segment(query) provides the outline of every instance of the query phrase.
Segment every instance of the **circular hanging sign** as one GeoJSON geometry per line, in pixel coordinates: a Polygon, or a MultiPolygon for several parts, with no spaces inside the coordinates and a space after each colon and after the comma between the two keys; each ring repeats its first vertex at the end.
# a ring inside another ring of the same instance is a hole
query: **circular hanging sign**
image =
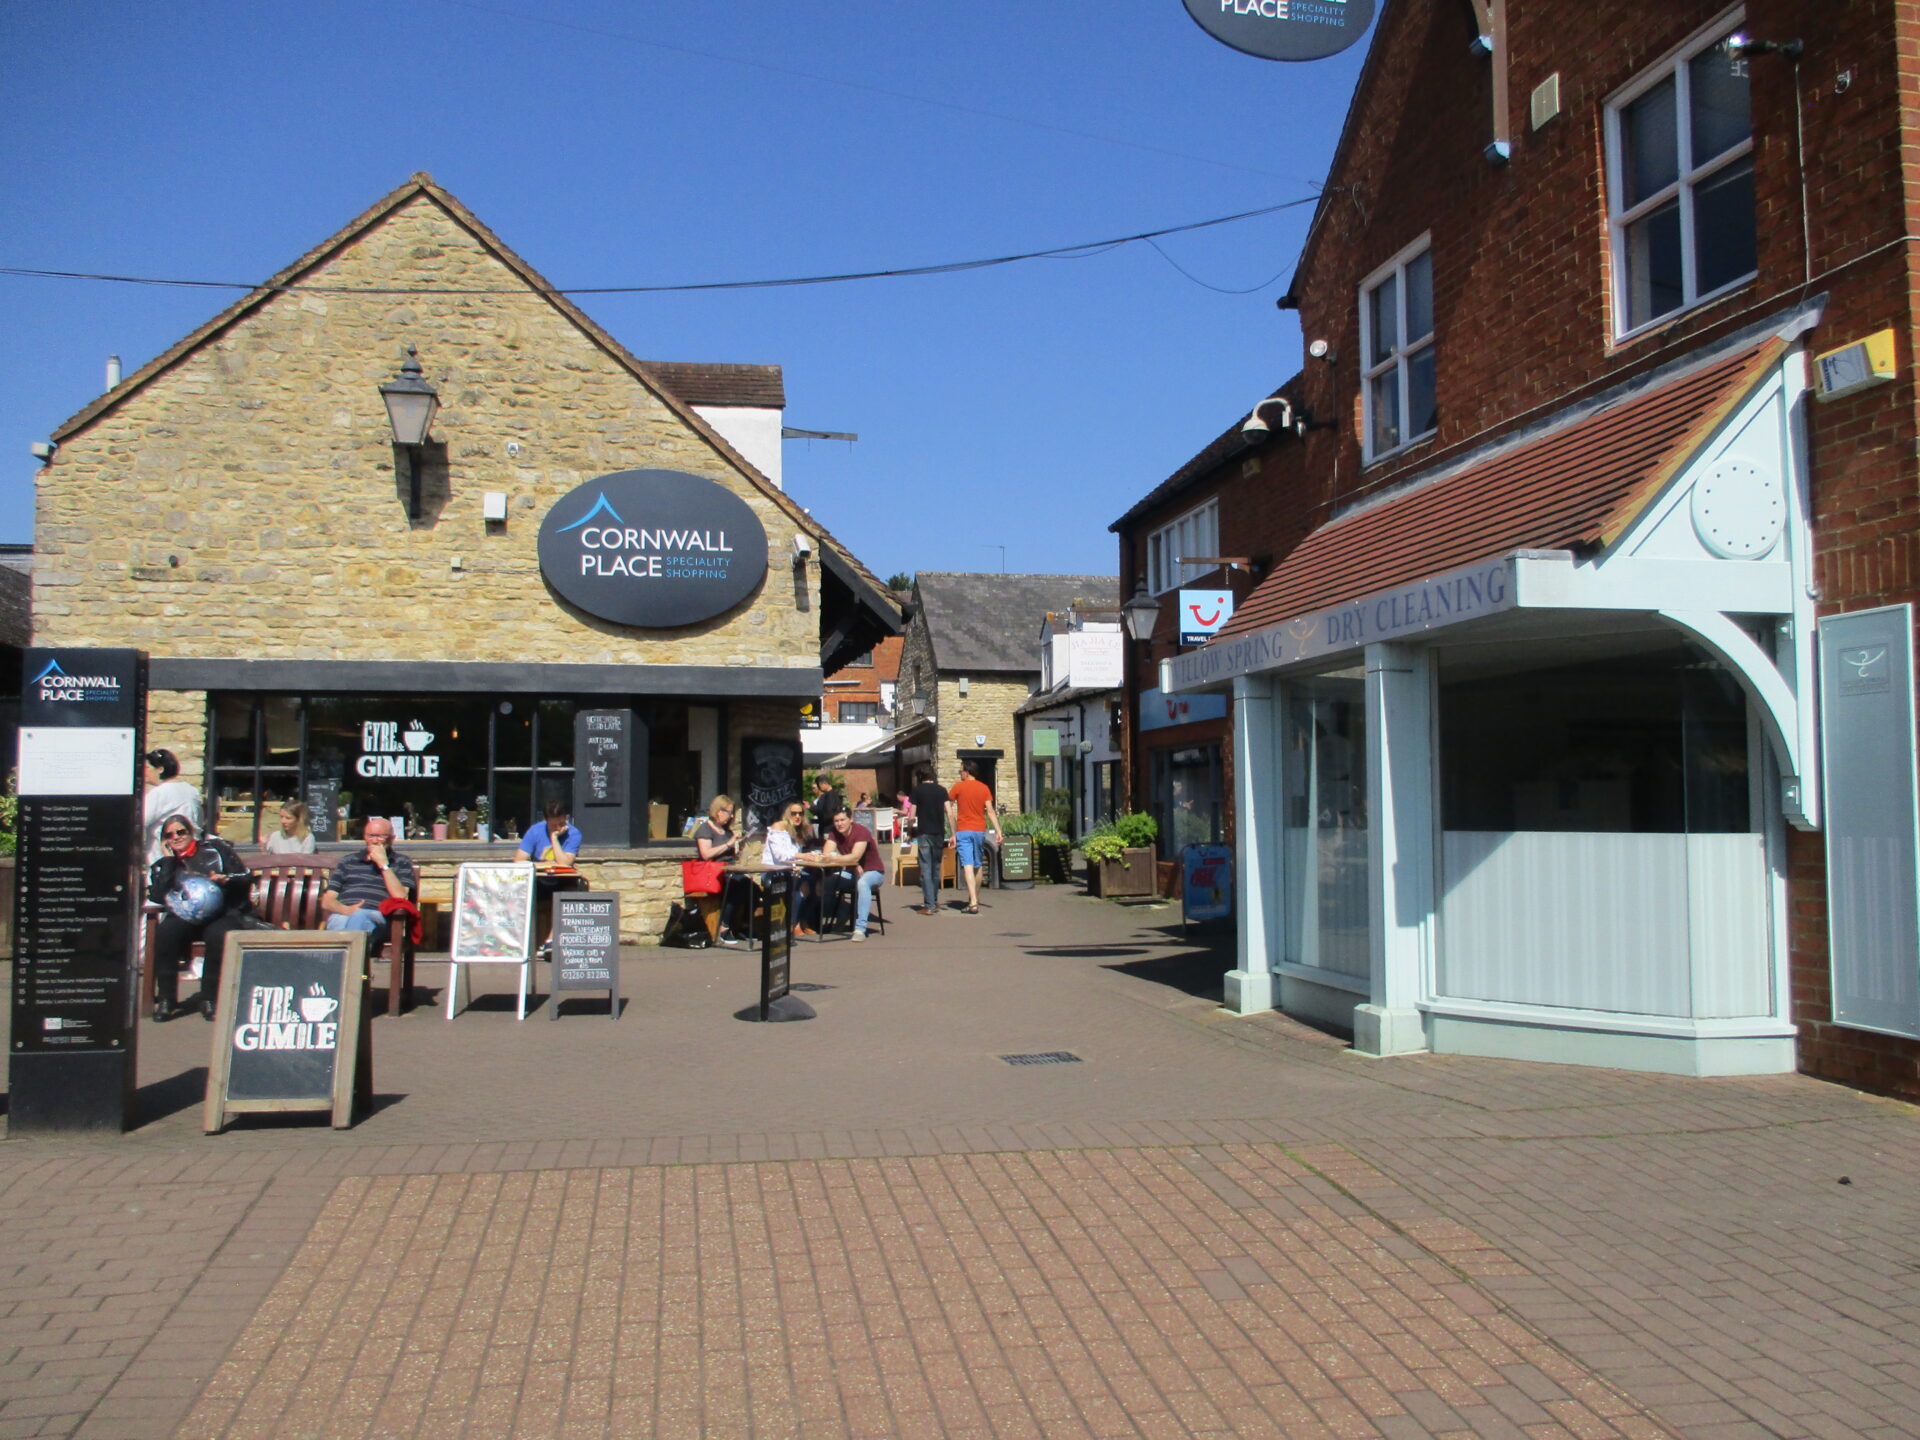
{"type": "Polygon", "coordinates": [[[616,472],[581,485],[554,504],[541,524],[537,549],[541,573],[555,591],[583,611],[614,623],[641,628],[670,628],[697,623],[731,610],[754,593],[768,569],[768,542],[763,526],[745,500],[716,482],[684,472],[646,469],[616,472]]]}
{"type": "Polygon", "coordinates": [[[1327,57],[1349,47],[1364,34],[1373,16],[1373,0],[1183,0],[1189,15],[1208,33],[1226,45],[1255,57],[1286,61],[1306,61],[1327,57]]]}

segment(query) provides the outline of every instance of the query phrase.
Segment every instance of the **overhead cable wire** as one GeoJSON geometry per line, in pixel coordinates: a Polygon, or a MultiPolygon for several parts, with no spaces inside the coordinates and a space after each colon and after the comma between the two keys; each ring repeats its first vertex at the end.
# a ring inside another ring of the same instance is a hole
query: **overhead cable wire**
{"type": "MultiPolygon", "coordinates": [[[[1244,221],[1315,203],[1314,196],[1229,215],[1115,238],[979,259],[884,269],[781,278],[646,285],[536,287],[536,293],[558,296],[673,293],[780,288],[960,273],[1040,259],[1088,259],[1122,246],[1244,221]]],[[[0,275],[33,278],[79,280],[161,287],[252,291],[270,289],[276,292],[377,295],[470,295],[525,294],[529,287],[388,287],[234,282],[6,266],[0,266],[0,275]]]]}

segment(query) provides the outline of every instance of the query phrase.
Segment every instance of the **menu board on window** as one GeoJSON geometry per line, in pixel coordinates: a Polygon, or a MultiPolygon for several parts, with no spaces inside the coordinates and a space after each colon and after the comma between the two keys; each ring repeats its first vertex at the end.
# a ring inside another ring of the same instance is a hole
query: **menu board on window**
{"type": "Polygon", "coordinates": [[[309,822],[315,842],[331,842],[340,838],[338,821],[340,784],[337,778],[308,782],[306,803],[309,810],[309,822]]]}
{"type": "Polygon", "coordinates": [[[581,714],[578,740],[577,775],[578,803],[590,806],[619,806],[626,802],[626,753],[629,737],[625,718],[629,712],[604,711],[581,714]]]}

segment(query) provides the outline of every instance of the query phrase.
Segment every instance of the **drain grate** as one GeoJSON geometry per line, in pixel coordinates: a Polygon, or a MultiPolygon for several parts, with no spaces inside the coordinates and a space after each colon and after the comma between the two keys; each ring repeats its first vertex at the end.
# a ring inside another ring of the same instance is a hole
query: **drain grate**
{"type": "Polygon", "coordinates": [[[1051,1051],[1020,1054],[1009,1054],[998,1057],[1008,1064],[1019,1066],[1027,1066],[1081,1063],[1081,1057],[1067,1051],[1051,1051]]]}

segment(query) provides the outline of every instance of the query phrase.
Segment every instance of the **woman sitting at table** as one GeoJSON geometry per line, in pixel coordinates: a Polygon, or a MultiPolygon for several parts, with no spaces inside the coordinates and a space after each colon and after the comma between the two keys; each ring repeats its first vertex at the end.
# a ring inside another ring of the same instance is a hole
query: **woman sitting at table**
{"type": "MultiPolygon", "coordinates": [[[[693,830],[692,837],[700,860],[731,865],[740,863],[742,839],[730,829],[738,808],[730,796],[718,794],[710,802],[706,817],[693,830]]],[[[717,939],[721,945],[739,945],[747,942],[741,931],[740,919],[743,911],[750,925],[754,894],[750,876],[727,875],[722,877],[721,906],[717,939]]]]}
{"type": "Polygon", "coordinates": [[[764,860],[767,865],[789,867],[796,872],[793,936],[812,937],[817,934],[818,890],[819,873],[798,863],[809,832],[806,806],[796,799],[786,806],[780,819],[769,828],[764,849],[764,860]],[[805,922],[811,914],[817,924],[811,927],[805,922]]]}

